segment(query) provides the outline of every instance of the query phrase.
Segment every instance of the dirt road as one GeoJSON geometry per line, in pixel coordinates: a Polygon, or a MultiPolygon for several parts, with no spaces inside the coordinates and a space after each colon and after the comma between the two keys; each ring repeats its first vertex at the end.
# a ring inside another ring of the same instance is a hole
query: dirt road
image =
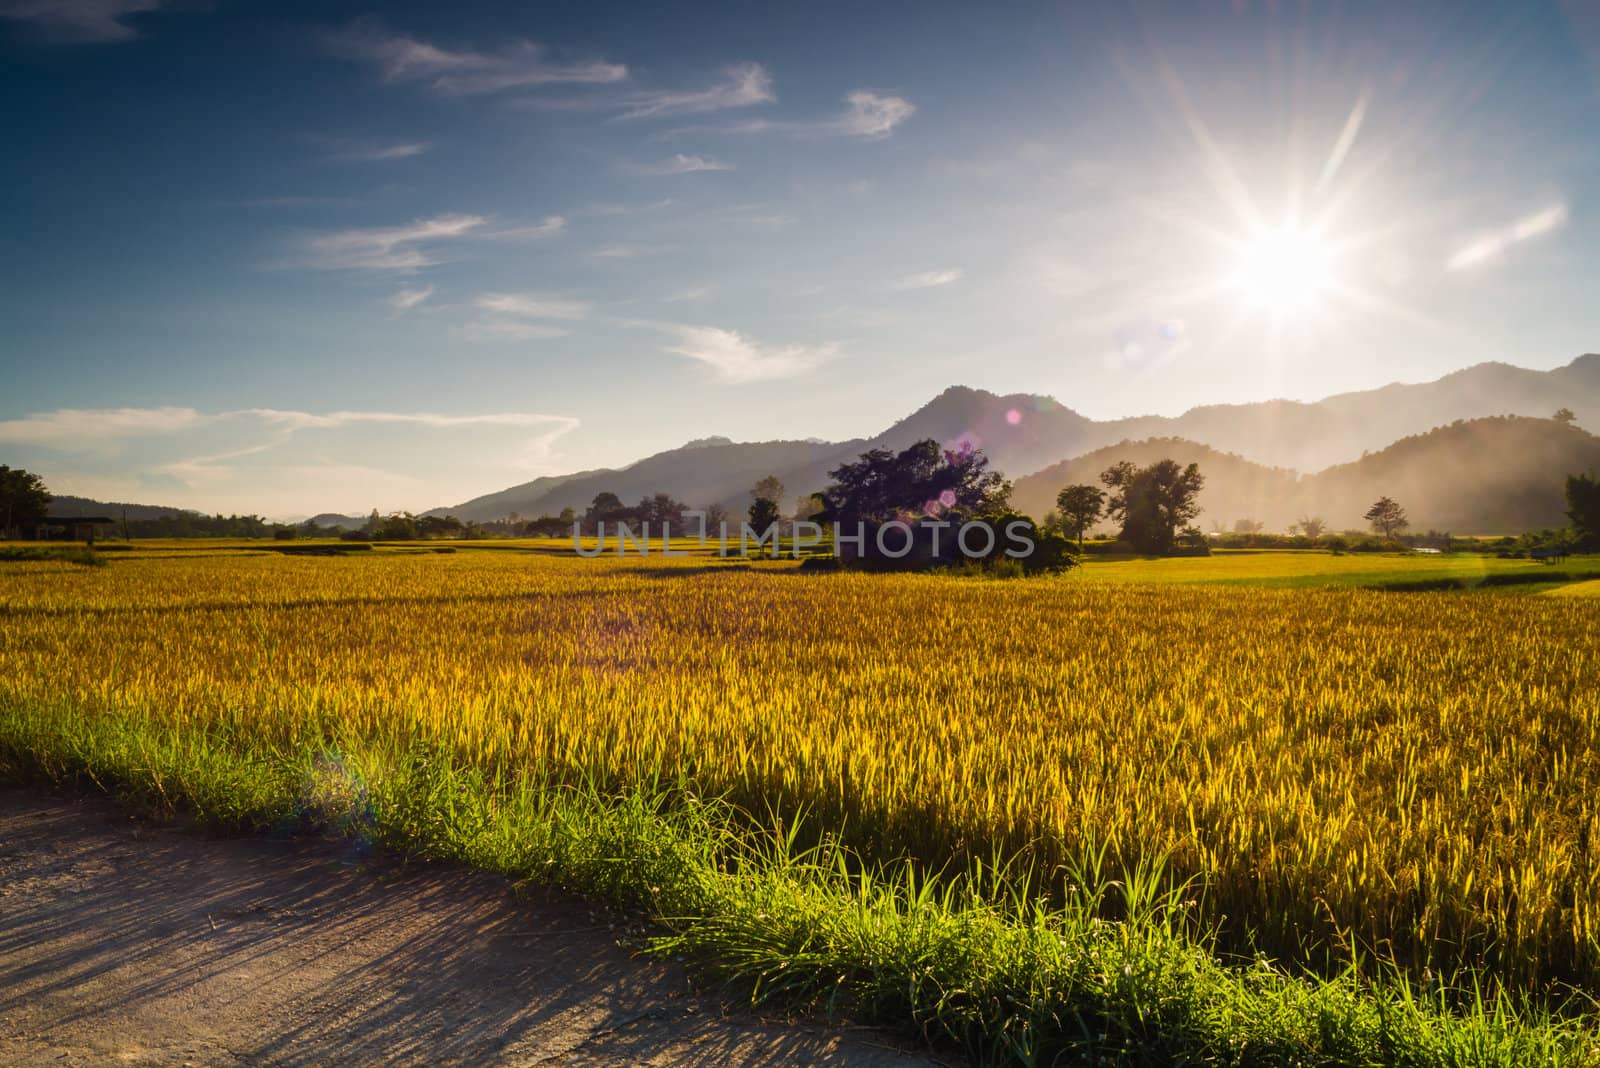
{"type": "Polygon", "coordinates": [[[618,946],[612,918],[577,899],[547,893],[515,901],[503,880],[482,874],[374,862],[333,843],[211,838],[131,821],[102,803],[65,802],[0,790],[0,1064],[263,1065],[596,1065],[826,1065],[906,1068],[931,1062],[898,1052],[876,1032],[758,1019],[693,990],[681,969],[633,957],[618,946]]]}

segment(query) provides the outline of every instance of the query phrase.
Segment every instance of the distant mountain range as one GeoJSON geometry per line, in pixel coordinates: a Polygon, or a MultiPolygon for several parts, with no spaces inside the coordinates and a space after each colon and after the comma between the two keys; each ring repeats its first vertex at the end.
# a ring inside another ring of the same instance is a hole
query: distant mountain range
{"type": "Polygon", "coordinates": [[[103,502],[88,498],[68,495],[52,495],[48,510],[50,515],[59,517],[102,516],[118,520],[139,521],[157,519],[185,514],[196,515],[193,510],[174,507],[118,502],[103,502]]]}
{"type": "Polygon", "coordinates": [[[1164,458],[1198,465],[1206,481],[1197,501],[1203,510],[1197,524],[1207,530],[1231,530],[1238,519],[1261,521],[1269,531],[1283,531],[1306,515],[1324,519],[1332,530],[1365,528],[1363,515],[1377,497],[1386,494],[1402,504],[1415,531],[1438,530],[1461,534],[1498,534],[1567,526],[1564,485],[1566,474],[1600,470],[1600,437],[1548,418],[1497,416],[1456,422],[1397,442],[1358,460],[1303,476],[1181,438],[1160,438],[1118,443],[1049,467],[1015,482],[1012,501],[1021,511],[1039,517],[1051,511],[1060,488],[1075,483],[1099,484],[1099,473],[1122,459],[1145,465],[1164,458]]]}
{"type": "MultiPolygon", "coordinates": [[[[737,443],[723,437],[702,438],[617,469],[597,469],[541,478],[427,513],[483,522],[516,515],[528,518],[585,508],[600,492],[614,493],[627,504],[661,491],[697,507],[716,504],[742,515],[755,481],[772,474],[784,481],[788,502],[827,485],[828,471],[872,448],[900,449],[927,437],[951,446],[970,441],[1016,484],[1012,501],[1024,512],[1043,517],[1062,485],[1097,481],[1098,473],[1121,458],[1144,464],[1164,457],[1199,463],[1207,479],[1201,525],[1209,530],[1246,517],[1280,530],[1304,514],[1320,515],[1336,529],[1361,526],[1360,516],[1378,494],[1389,494],[1408,508],[1414,527],[1448,529],[1456,533],[1501,533],[1564,525],[1561,479],[1570,472],[1600,468],[1600,438],[1548,418],[1560,407],[1574,410],[1578,423],[1600,429],[1600,354],[1589,354],[1548,372],[1486,362],[1422,384],[1394,384],[1308,403],[1284,401],[1198,407],[1176,417],[1144,416],[1104,421],[1091,420],[1051,397],[1029,394],[1003,395],[955,385],[874,436],[837,442],[816,439],[737,443]]],[[[51,509],[58,514],[127,514],[130,520],[176,514],[184,510],[58,496],[51,509]]],[[[360,526],[366,516],[328,513],[314,517],[320,525],[360,526]]]]}
{"type": "MultiPolygon", "coordinates": [[[[1027,477],[1080,456],[1091,469],[1118,443],[1153,438],[1168,439],[1167,445],[1123,449],[1130,458],[1178,448],[1171,439],[1180,439],[1211,480],[1212,508],[1232,519],[1247,516],[1276,525],[1289,501],[1301,501],[1296,474],[1354,462],[1365,454],[1456,421],[1503,415],[1527,416],[1543,424],[1559,407],[1573,408],[1581,424],[1600,425],[1600,354],[1588,354],[1561,368],[1541,372],[1500,363],[1479,364],[1425,384],[1395,384],[1308,403],[1284,401],[1198,407],[1176,417],[1144,416],[1105,421],[1091,420],[1050,397],[1028,394],[998,395],[961,386],[952,387],[874,437],[832,443],[815,440],[735,443],[722,438],[702,439],[626,466],[543,478],[429,513],[485,522],[514,513],[527,517],[585,508],[599,492],[612,492],[629,504],[650,493],[664,492],[698,507],[714,503],[739,512],[749,504],[748,490],[761,476],[778,475],[792,499],[827,485],[827,472],[872,447],[899,449],[926,437],[951,445],[966,439],[985,451],[995,468],[1017,481],[1017,503],[1026,511],[1042,516],[1056,490],[1042,491],[1060,472],[1033,481],[1027,477]]],[[[1516,528],[1554,524],[1547,501],[1516,528]]],[[[1483,444],[1473,435],[1457,435],[1454,446],[1472,451],[1483,444]]],[[[1330,487],[1349,476],[1329,474],[1319,485],[1330,487]]],[[[1089,481],[1108,463],[1067,481],[1089,481]]],[[[1358,525],[1326,516],[1337,525],[1358,525]]]]}

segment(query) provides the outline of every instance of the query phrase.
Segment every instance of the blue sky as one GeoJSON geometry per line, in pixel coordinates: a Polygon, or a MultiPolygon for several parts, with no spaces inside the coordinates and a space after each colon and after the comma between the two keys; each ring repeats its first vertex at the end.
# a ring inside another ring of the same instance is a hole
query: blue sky
{"type": "Polygon", "coordinates": [[[951,384],[1050,394],[1092,417],[1178,412],[1196,404],[1332,393],[1430,377],[1488,358],[1549,368],[1599,346],[1600,19],[1593,4],[1103,4],[375,4],[153,0],[0,0],[0,62],[5,63],[0,318],[0,460],[42,472],[57,491],[273,515],[434,507],[549,473],[623,463],[699,436],[845,438],[875,432],[951,384]]]}

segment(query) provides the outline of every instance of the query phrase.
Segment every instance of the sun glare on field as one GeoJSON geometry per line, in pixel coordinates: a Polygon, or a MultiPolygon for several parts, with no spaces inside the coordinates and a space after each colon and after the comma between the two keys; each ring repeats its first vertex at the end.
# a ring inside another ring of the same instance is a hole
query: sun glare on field
{"type": "Polygon", "coordinates": [[[1240,243],[1237,258],[1228,279],[1229,286],[1249,305],[1275,315],[1306,311],[1315,305],[1332,283],[1333,252],[1330,244],[1317,233],[1291,224],[1265,230],[1240,243]]]}

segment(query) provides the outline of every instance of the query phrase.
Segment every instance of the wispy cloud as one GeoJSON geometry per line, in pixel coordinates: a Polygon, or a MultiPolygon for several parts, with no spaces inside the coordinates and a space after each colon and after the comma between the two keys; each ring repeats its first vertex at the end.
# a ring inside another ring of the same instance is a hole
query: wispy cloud
{"type": "Polygon", "coordinates": [[[138,36],[137,30],[124,21],[125,16],[159,10],[167,0],[0,0],[0,18],[30,26],[47,39],[63,43],[94,43],[126,40],[138,36]]]}
{"type": "Polygon", "coordinates": [[[511,341],[551,339],[569,336],[572,332],[566,328],[543,323],[503,317],[487,317],[468,323],[461,332],[467,339],[475,341],[511,341]]]}
{"type": "Polygon", "coordinates": [[[366,270],[410,272],[440,262],[430,248],[441,242],[458,239],[482,228],[487,221],[480,215],[453,214],[418,220],[403,226],[348,229],[313,235],[306,240],[296,265],[325,270],[366,270]]]}
{"type": "Polygon", "coordinates": [[[415,288],[403,288],[389,298],[388,303],[398,311],[404,311],[417,307],[429,299],[435,291],[432,285],[415,288]]]}
{"type": "Polygon", "coordinates": [[[455,49],[437,45],[390,29],[377,19],[365,18],[353,22],[343,30],[325,35],[325,44],[335,54],[376,67],[386,82],[422,84],[437,92],[462,95],[494,93],[510,89],[562,84],[606,84],[624,81],[628,76],[626,65],[596,60],[561,62],[550,59],[544,47],[532,41],[519,40],[492,52],[467,48],[455,49]]]}
{"type": "Polygon", "coordinates": [[[772,132],[800,139],[841,136],[873,140],[884,138],[915,113],[916,107],[903,97],[858,89],[844,97],[844,109],[835,115],[814,119],[750,119],[720,124],[683,127],[668,132],[665,136],[693,133],[755,134],[772,132]]]}
{"type": "Polygon", "coordinates": [[[579,320],[588,316],[591,306],[586,302],[537,294],[515,293],[489,293],[479,297],[476,302],[477,306],[490,312],[521,317],[566,320],[579,320]]]}
{"type": "Polygon", "coordinates": [[[885,95],[863,90],[850,93],[846,98],[846,109],[841,115],[818,124],[818,132],[833,133],[866,138],[877,138],[886,136],[915,112],[915,106],[899,96],[885,95]]]}
{"type": "Polygon", "coordinates": [[[246,408],[209,412],[187,407],[62,409],[0,422],[0,441],[16,449],[40,449],[53,476],[52,486],[62,492],[81,492],[113,499],[149,499],[207,510],[264,511],[281,515],[396,507],[427,508],[488,491],[512,478],[547,469],[557,441],[580,425],[574,416],[526,412],[467,414],[370,410],[309,411],[267,408],[246,408]],[[467,466],[475,472],[472,486],[461,483],[467,466]]]}
{"type": "Polygon", "coordinates": [[[890,285],[890,289],[897,291],[907,291],[940,287],[959,281],[964,275],[964,271],[958,267],[953,269],[928,271],[903,277],[890,285]]]}
{"type": "Polygon", "coordinates": [[[537,240],[556,236],[564,230],[565,218],[552,215],[533,225],[491,227],[486,217],[467,214],[446,214],[391,227],[353,228],[313,234],[302,239],[295,254],[278,265],[323,270],[354,270],[410,273],[441,263],[440,245],[466,239],[512,241],[537,240]]]}
{"type": "Polygon", "coordinates": [[[426,142],[389,144],[363,144],[351,145],[333,152],[332,159],[348,162],[386,162],[416,157],[430,150],[432,146],[426,142]]]}
{"type": "Polygon", "coordinates": [[[707,171],[728,171],[733,169],[733,165],[698,155],[678,153],[668,159],[652,163],[631,165],[626,168],[630,173],[649,176],[660,176],[677,175],[707,171]]]}
{"type": "Polygon", "coordinates": [[[727,68],[722,81],[699,89],[677,90],[662,89],[632,93],[622,99],[619,118],[624,120],[707,113],[762,104],[775,100],[770,73],[759,63],[743,63],[727,68]]]}
{"type": "Polygon", "coordinates": [[[536,224],[524,226],[516,226],[488,231],[478,235],[488,239],[503,240],[536,240],[556,236],[564,230],[566,223],[565,218],[559,215],[549,215],[536,224]]]}
{"type": "Polygon", "coordinates": [[[22,418],[0,421],[0,442],[56,447],[70,447],[76,444],[110,439],[174,433],[196,427],[204,419],[196,409],[184,407],[161,407],[157,408],[64,409],[28,415],[22,418]]]}
{"type": "Polygon", "coordinates": [[[714,295],[717,287],[713,284],[702,284],[677,290],[663,298],[666,302],[675,302],[696,303],[705,301],[714,295]]]}
{"type": "Polygon", "coordinates": [[[1512,246],[1553,231],[1564,225],[1568,217],[1568,210],[1565,204],[1558,203],[1541,211],[1527,216],[1510,225],[1480,236],[1454,253],[1447,261],[1447,267],[1452,270],[1468,269],[1497,260],[1512,246]]]}
{"type": "Polygon", "coordinates": [[[487,293],[478,297],[473,304],[485,314],[466,325],[465,335],[474,340],[527,340],[565,336],[571,332],[568,327],[556,324],[573,322],[587,317],[591,309],[587,302],[542,294],[522,293],[487,293]]]}
{"type": "Polygon", "coordinates": [[[837,344],[772,346],[762,345],[737,332],[717,327],[658,323],[650,325],[674,335],[677,340],[665,350],[709,367],[717,379],[732,384],[740,384],[797,377],[811,372],[837,354],[837,344]]]}

